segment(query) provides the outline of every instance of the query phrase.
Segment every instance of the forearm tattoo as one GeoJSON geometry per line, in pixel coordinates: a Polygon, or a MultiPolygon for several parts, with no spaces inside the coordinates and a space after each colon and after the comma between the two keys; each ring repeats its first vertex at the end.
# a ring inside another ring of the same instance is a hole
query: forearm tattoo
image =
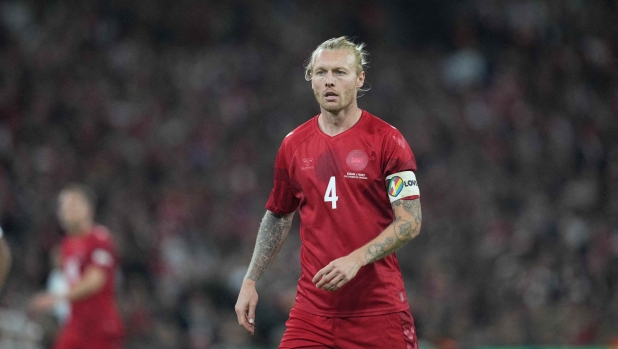
{"type": "MultiPolygon", "coordinates": [[[[371,263],[383,258],[399,249],[419,234],[422,220],[420,199],[413,200],[399,200],[392,203],[393,209],[397,213],[396,207],[402,207],[410,216],[404,218],[400,215],[397,215],[394,221],[391,225],[393,234],[389,236],[383,241],[376,242],[369,245],[365,254],[365,259],[367,263],[371,263]]],[[[390,225],[387,230],[391,229],[390,225]]]]}
{"type": "Polygon", "coordinates": [[[264,272],[271,261],[277,254],[285,242],[291,226],[293,215],[279,216],[267,211],[261,222],[252,258],[245,278],[252,280],[257,282],[264,272]]]}

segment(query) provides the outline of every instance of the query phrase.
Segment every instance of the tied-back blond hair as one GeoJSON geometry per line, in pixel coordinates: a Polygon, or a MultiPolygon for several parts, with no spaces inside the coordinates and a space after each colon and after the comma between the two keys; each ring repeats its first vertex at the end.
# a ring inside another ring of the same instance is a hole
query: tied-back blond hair
{"type": "Polygon", "coordinates": [[[312,78],[312,73],[316,56],[321,50],[348,50],[354,54],[356,62],[356,73],[359,74],[367,68],[369,53],[363,49],[365,48],[365,43],[356,44],[347,37],[342,35],[341,37],[329,39],[318,46],[313,52],[305,66],[305,79],[309,82],[312,78]]]}

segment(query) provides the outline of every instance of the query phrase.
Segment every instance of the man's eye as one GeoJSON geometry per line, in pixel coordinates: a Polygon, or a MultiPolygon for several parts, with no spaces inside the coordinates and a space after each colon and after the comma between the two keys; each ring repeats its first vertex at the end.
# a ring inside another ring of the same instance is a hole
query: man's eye
{"type": "Polygon", "coordinates": [[[317,76],[321,76],[324,75],[325,72],[323,71],[317,71],[316,74],[317,76]]]}
{"type": "Polygon", "coordinates": [[[336,72],[338,73],[336,74],[340,75],[344,75],[346,73],[344,71],[340,70],[336,72]]]}

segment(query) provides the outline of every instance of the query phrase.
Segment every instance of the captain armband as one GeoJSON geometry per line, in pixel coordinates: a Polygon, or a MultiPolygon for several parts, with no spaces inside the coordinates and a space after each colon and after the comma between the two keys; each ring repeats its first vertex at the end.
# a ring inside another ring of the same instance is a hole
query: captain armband
{"type": "Polygon", "coordinates": [[[414,172],[410,171],[404,171],[402,172],[396,173],[386,177],[387,190],[389,199],[391,203],[395,201],[399,200],[403,198],[415,196],[420,196],[420,193],[417,181],[414,172]]]}

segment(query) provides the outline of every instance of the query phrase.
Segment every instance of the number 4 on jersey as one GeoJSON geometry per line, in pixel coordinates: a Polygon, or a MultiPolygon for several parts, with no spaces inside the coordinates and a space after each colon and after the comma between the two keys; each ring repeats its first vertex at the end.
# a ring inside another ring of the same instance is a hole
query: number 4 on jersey
{"type": "Polygon", "coordinates": [[[325,202],[331,202],[332,206],[332,210],[337,208],[337,202],[338,198],[336,192],[336,185],[335,176],[331,176],[328,184],[324,199],[325,202]]]}

